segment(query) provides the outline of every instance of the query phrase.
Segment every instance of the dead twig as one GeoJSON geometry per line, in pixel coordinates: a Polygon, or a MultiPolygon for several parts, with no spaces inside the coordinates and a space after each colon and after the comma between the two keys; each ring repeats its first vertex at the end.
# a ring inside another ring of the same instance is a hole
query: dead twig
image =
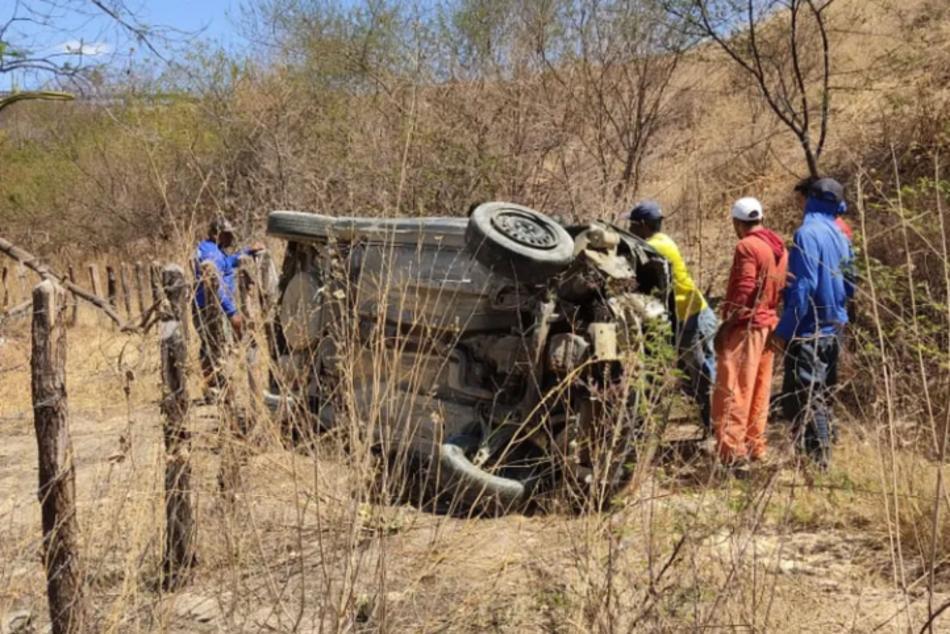
{"type": "Polygon", "coordinates": [[[32,300],[27,300],[15,306],[14,306],[0,314],[0,323],[28,313],[32,305],[32,300]]]}

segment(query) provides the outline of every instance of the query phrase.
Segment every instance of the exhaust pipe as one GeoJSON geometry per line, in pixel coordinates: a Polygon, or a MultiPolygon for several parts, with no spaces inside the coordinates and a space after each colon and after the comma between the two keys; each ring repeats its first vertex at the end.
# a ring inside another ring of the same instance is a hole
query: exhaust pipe
{"type": "Polygon", "coordinates": [[[468,459],[464,448],[452,442],[446,442],[440,446],[440,462],[443,469],[458,483],[460,490],[467,493],[466,497],[472,496],[472,503],[487,500],[495,500],[506,509],[524,499],[526,490],[525,484],[519,481],[490,474],[476,466],[468,459]]]}

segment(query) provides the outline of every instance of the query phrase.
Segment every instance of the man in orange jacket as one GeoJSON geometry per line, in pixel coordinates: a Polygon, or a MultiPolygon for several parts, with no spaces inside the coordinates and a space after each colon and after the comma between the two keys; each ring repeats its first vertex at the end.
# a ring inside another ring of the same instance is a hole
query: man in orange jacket
{"type": "Polygon", "coordinates": [[[717,375],[712,404],[712,414],[719,457],[727,465],[741,465],[747,460],[757,461],[764,458],[766,450],[765,429],[769,404],[774,354],[767,342],[778,321],[777,306],[786,282],[788,257],[782,238],[762,225],[764,215],[761,203],[754,198],[741,198],[732,207],[733,226],[739,241],[736,247],[726,295],[721,308],[723,322],[716,336],[717,375]]]}

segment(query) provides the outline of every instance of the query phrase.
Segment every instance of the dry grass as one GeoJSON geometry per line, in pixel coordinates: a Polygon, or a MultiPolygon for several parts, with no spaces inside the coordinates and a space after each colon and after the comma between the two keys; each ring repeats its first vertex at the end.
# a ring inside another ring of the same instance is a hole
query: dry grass
{"type": "MultiPolygon", "coordinates": [[[[164,456],[158,407],[156,336],[121,336],[88,314],[70,334],[69,389],[85,564],[97,631],[553,631],[562,632],[707,629],[745,629],[787,631],[904,631],[923,623],[926,613],[935,467],[911,448],[888,450],[886,427],[853,420],[839,447],[833,471],[822,476],[793,461],[746,482],[732,479],[687,445],[663,453],[642,486],[605,513],[566,515],[557,511],[490,518],[439,515],[381,496],[377,470],[358,423],[348,421],[341,431],[295,447],[287,446],[274,422],[262,417],[250,443],[230,437],[215,407],[195,408],[191,417],[199,564],[186,587],[173,593],[158,591],[162,539],[164,456]],[[222,495],[217,482],[222,457],[229,446],[244,455],[234,499],[222,495]],[[128,368],[136,374],[128,401],[123,391],[128,368]]],[[[40,625],[46,620],[29,409],[26,329],[11,331],[2,350],[4,368],[11,368],[3,385],[0,522],[0,615],[27,608],[40,625]]],[[[940,540],[935,604],[950,598],[945,556],[949,529],[945,513],[936,535],[940,540]]],[[[779,456],[792,458],[783,424],[773,424],[770,435],[779,456]]]]}

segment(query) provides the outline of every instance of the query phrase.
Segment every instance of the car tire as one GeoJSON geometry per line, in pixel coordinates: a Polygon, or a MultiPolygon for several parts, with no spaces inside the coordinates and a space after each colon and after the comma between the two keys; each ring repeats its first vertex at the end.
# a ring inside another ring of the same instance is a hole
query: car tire
{"type": "Polygon", "coordinates": [[[477,261],[494,273],[508,277],[522,283],[533,284],[542,283],[564,271],[574,259],[574,241],[566,229],[550,217],[526,207],[507,202],[489,202],[478,206],[471,214],[466,232],[466,245],[477,261]]]}

